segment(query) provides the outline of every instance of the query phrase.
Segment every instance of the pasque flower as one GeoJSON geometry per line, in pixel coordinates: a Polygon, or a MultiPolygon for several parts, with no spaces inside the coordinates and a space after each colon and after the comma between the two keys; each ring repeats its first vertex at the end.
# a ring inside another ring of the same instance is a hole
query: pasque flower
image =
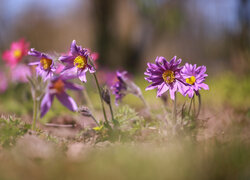
{"type": "Polygon", "coordinates": [[[163,57],[157,57],[155,61],[155,64],[151,63],[147,63],[148,67],[145,73],[143,73],[149,77],[144,78],[147,80],[147,81],[153,83],[147,87],[146,90],[149,90],[157,88],[158,89],[157,94],[158,98],[160,96],[164,93],[169,90],[171,99],[175,100],[175,92],[177,91],[181,91],[179,92],[183,93],[185,83],[182,81],[180,73],[181,69],[180,65],[181,61],[181,59],[176,60],[176,56],[169,61],[169,62],[163,57]]]}
{"type": "Polygon", "coordinates": [[[135,95],[139,97],[142,95],[141,92],[140,88],[132,81],[128,78],[128,72],[126,71],[117,71],[116,74],[117,81],[111,86],[111,89],[114,95],[115,95],[116,103],[117,104],[126,94],[130,93],[135,95]]]}
{"type": "Polygon", "coordinates": [[[111,89],[113,93],[115,96],[116,103],[122,99],[126,94],[126,91],[127,87],[125,83],[124,79],[126,79],[127,71],[122,71],[124,72],[117,71],[116,73],[117,77],[117,81],[111,86],[111,89]]]}
{"type": "Polygon", "coordinates": [[[28,53],[28,55],[32,56],[36,58],[36,61],[34,62],[29,63],[29,65],[34,65],[36,66],[36,70],[37,74],[41,76],[44,80],[46,80],[53,77],[53,73],[56,69],[54,65],[53,59],[48,55],[35,50],[33,47],[28,53]]]}
{"type": "Polygon", "coordinates": [[[183,68],[182,67],[181,73],[183,80],[184,81],[189,85],[185,86],[185,90],[183,94],[184,96],[188,95],[190,99],[191,98],[194,96],[194,93],[198,94],[200,89],[209,90],[209,86],[203,82],[205,81],[205,78],[209,75],[205,74],[206,70],[206,66],[198,66],[198,68],[196,64],[193,65],[186,63],[183,68]]]}
{"type": "Polygon", "coordinates": [[[43,117],[48,111],[50,109],[53,102],[53,100],[55,97],[66,107],[70,110],[72,111],[76,111],[78,109],[77,105],[73,99],[73,98],[69,96],[66,92],[66,89],[79,91],[83,89],[83,87],[77,84],[72,83],[67,81],[65,77],[61,76],[57,76],[59,77],[53,77],[50,81],[47,88],[46,92],[42,100],[41,105],[41,117],[43,117]]]}
{"type": "Polygon", "coordinates": [[[27,55],[29,47],[29,43],[23,39],[18,40],[20,41],[12,42],[10,49],[5,51],[2,56],[3,59],[6,63],[12,67],[15,67],[22,58],[27,55]]]}
{"type": "Polygon", "coordinates": [[[81,47],[76,45],[76,41],[74,40],[73,40],[71,45],[71,49],[70,50],[71,53],[72,54],[59,57],[59,60],[65,64],[66,65],[62,73],[63,74],[66,76],[70,75],[71,77],[73,73],[75,75],[82,81],[85,82],[87,81],[86,76],[86,72],[88,71],[91,73],[95,73],[95,68],[88,63],[89,54],[87,49],[81,47]]]}

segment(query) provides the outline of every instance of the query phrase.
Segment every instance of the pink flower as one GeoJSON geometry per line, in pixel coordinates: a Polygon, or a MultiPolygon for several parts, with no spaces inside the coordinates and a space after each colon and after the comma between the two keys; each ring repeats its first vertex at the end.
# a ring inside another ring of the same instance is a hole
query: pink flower
{"type": "Polygon", "coordinates": [[[26,42],[23,38],[18,41],[14,42],[12,42],[10,49],[5,51],[2,56],[3,59],[9,66],[14,67],[15,67],[22,58],[27,55],[29,47],[29,43],[27,42],[26,42]]]}
{"type": "Polygon", "coordinates": [[[6,92],[6,90],[8,86],[8,82],[7,78],[3,72],[0,72],[0,77],[1,81],[0,82],[0,93],[3,93],[5,90],[6,92]]]}

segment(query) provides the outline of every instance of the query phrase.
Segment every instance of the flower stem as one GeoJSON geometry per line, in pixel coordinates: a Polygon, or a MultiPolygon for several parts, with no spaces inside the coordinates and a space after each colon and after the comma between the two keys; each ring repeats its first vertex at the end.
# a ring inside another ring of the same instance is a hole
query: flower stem
{"type": "Polygon", "coordinates": [[[108,104],[109,106],[112,119],[113,121],[114,119],[113,111],[111,103],[108,104]]]}
{"type": "Polygon", "coordinates": [[[188,115],[190,115],[191,107],[192,107],[192,103],[194,98],[192,97],[191,101],[190,102],[188,111],[188,115]]]}
{"type": "Polygon", "coordinates": [[[196,113],[196,118],[199,116],[201,108],[201,98],[200,94],[196,95],[198,96],[198,100],[199,104],[197,114],[196,113]]]}
{"type": "Polygon", "coordinates": [[[195,94],[193,97],[193,117],[197,117],[194,115],[196,115],[196,111],[195,100],[195,94]]]}
{"type": "Polygon", "coordinates": [[[176,106],[177,98],[176,93],[175,91],[175,96],[173,110],[173,117],[175,124],[177,121],[177,110],[176,106]]]}
{"type": "Polygon", "coordinates": [[[35,131],[36,127],[37,116],[38,104],[37,98],[36,95],[37,94],[35,91],[33,101],[33,117],[32,130],[35,131]]]}
{"type": "Polygon", "coordinates": [[[107,119],[106,113],[103,101],[100,87],[96,74],[97,73],[93,73],[93,75],[95,79],[99,94],[99,95],[101,102],[103,113],[105,120],[105,121],[109,126],[109,123],[107,119]]]}
{"type": "Polygon", "coordinates": [[[95,122],[97,125],[98,126],[100,126],[98,122],[94,116],[92,114],[91,117],[95,122]]]}
{"type": "Polygon", "coordinates": [[[139,97],[147,109],[150,110],[150,108],[148,104],[145,100],[142,94],[140,95],[139,96],[139,97]]]}

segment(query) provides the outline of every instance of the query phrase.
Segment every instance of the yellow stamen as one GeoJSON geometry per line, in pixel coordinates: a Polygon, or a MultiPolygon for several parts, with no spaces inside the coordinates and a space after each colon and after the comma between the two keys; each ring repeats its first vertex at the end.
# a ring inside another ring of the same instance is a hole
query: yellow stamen
{"type": "Polygon", "coordinates": [[[57,93],[62,93],[64,90],[64,86],[65,86],[64,82],[60,79],[57,80],[57,81],[53,83],[53,89],[55,89],[57,93]]]}
{"type": "Polygon", "coordinates": [[[193,85],[195,83],[196,79],[194,76],[190,76],[192,77],[186,79],[186,83],[189,83],[187,84],[193,85]]]}
{"type": "Polygon", "coordinates": [[[175,80],[175,76],[174,72],[170,70],[166,70],[162,75],[162,77],[166,83],[170,84],[171,83],[175,80]]]}
{"type": "Polygon", "coordinates": [[[20,58],[22,54],[21,50],[17,49],[18,50],[14,50],[13,54],[15,58],[20,58]]]}
{"type": "Polygon", "coordinates": [[[75,66],[80,69],[84,69],[86,67],[87,63],[87,59],[83,56],[77,56],[74,60],[74,66],[75,66]]]}
{"type": "Polygon", "coordinates": [[[40,61],[41,64],[44,70],[45,70],[49,69],[52,63],[52,60],[50,59],[42,58],[40,61]]]}

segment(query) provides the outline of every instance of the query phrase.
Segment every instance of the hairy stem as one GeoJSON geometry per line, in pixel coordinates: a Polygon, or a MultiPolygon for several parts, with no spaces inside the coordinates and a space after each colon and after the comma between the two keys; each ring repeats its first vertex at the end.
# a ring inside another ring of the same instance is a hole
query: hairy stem
{"type": "Polygon", "coordinates": [[[198,103],[199,101],[198,110],[196,116],[196,118],[199,116],[201,108],[201,98],[200,94],[196,95],[198,96],[198,103]]]}
{"type": "Polygon", "coordinates": [[[104,118],[106,123],[109,125],[108,119],[107,118],[105,109],[104,104],[102,97],[100,86],[97,78],[96,73],[93,73],[93,75],[95,79],[96,84],[98,89],[100,99],[102,107],[104,118]]]}
{"type": "Polygon", "coordinates": [[[113,121],[114,119],[113,111],[111,103],[108,104],[109,106],[112,119],[113,121]]]}
{"type": "Polygon", "coordinates": [[[33,117],[32,130],[34,131],[36,128],[37,115],[38,105],[37,96],[36,98],[37,95],[36,94],[38,93],[34,92],[33,105],[33,117]]]}
{"type": "Polygon", "coordinates": [[[148,104],[145,100],[142,94],[140,95],[139,96],[139,97],[147,109],[149,110],[150,108],[148,104]]]}
{"type": "MultiPolygon", "coordinates": [[[[103,100],[102,97],[101,89],[96,75],[96,72],[94,73],[93,74],[98,90],[100,99],[102,107],[104,117],[105,121],[110,128],[111,126],[109,124],[106,113],[103,100]]],[[[90,57],[88,58],[90,63],[94,68],[96,70],[95,66],[94,65],[93,61],[90,57]]]]}
{"type": "Polygon", "coordinates": [[[91,117],[95,122],[97,125],[97,126],[101,126],[100,125],[96,119],[92,114],[91,117]]]}
{"type": "Polygon", "coordinates": [[[193,97],[193,117],[196,117],[196,111],[195,98],[195,94],[193,97]]]}
{"type": "Polygon", "coordinates": [[[194,98],[193,96],[192,99],[191,98],[188,111],[188,115],[190,115],[190,113],[192,105],[194,98]]]}
{"type": "Polygon", "coordinates": [[[177,98],[176,93],[175,91],[175,96],[173,110],[173,117],[175,124],[177,121],[177,110],[176,106],[177,98]]]}

